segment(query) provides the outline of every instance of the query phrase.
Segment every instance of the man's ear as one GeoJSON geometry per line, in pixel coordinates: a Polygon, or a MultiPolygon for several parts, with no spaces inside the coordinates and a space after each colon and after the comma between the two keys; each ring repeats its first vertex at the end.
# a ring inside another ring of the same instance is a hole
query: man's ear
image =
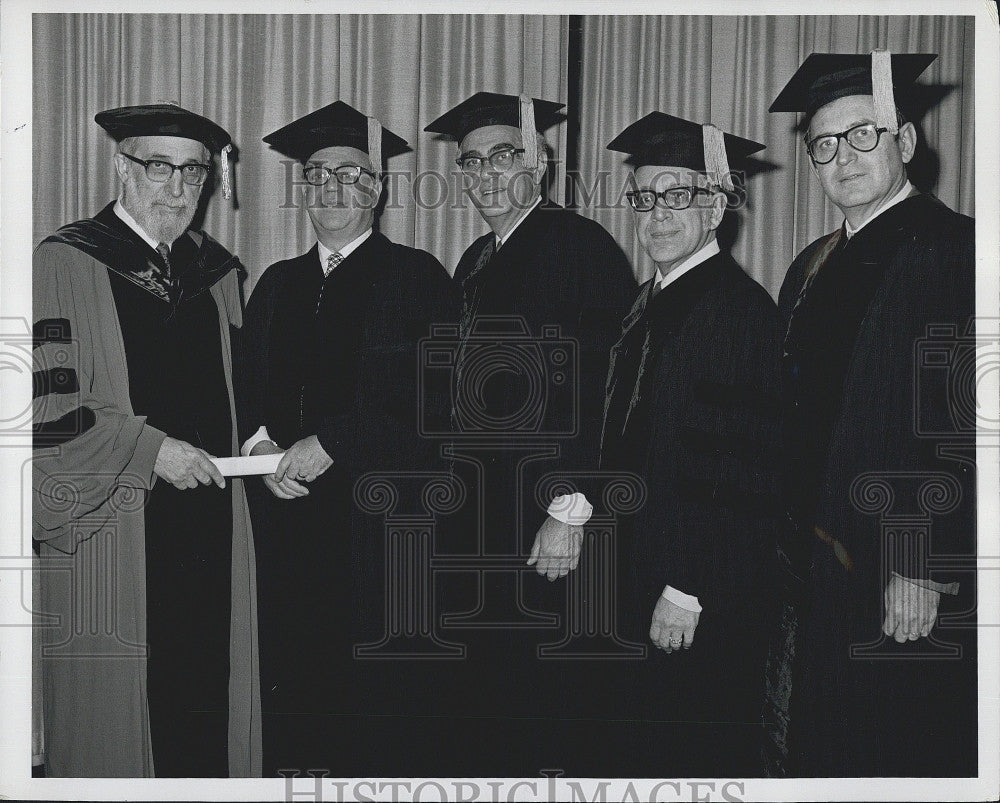
{"type": "Polygon", "coordinates": [[[907,122],[901,126],[897,135],[897,141],[903,163],[906,164],[910,162],[915,152],[917,140],[916,129],[912,122],[907,122]]]}
{"type": "Polygon", "coordinates": [[[544,139],[540,137],[537,147],[537,165],[532,172],[534,183],[541,187],[544,176],[547,169],[548,157],[544,139]]]}
{"type": "Polygon", "coordinates": [[[368,191],[371,203],[368,205],[372,209],[377,208],[382,198],[383,194],[387,192],[387,181],[385,173],[379,173],[377,178],[373,180],[369,190],[368,191]]]}
{"type": "MultiPolygon", "coordinates": [[[[313,206],[317,206],[321,205],[319,202],[320,195],[323,188],[312,185],[305,181],[303,176],[301,183],[297,186],[300,198],[304,208],[308,209],[313,206]]],[[[336,180],[334,177],[330,180],[336,180]]]]}
{"type": "Polygon", "coordinates": [[[116,152],[113,157],[113,161],[118,178],[123,183],[127,183],[128,173],[128,161],[125,156],[118,152],[116,152]]]}
{"type": "Polygon", "coordinates": [[[819,177],[819,170],[820,166],[815,162],[809,154],[807,149],[806,157],[813,172],[815,176],[819,177]]]}
{"type": "Polygon", "coordinates": [[[726,194],[720,191],[713,193],[712,197],[709,222],[710,224],[709,228],[714,231],[720,225],[726,210],[727,198],[726,194]]]}

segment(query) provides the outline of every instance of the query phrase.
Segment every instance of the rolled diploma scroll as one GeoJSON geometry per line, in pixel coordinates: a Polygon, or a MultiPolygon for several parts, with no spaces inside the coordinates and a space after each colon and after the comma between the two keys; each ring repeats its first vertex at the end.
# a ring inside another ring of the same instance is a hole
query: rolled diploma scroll
{"type": "Polygon", "coordinates": [[[212,461],[223,476],[241,476],[274,474],[284,453],[272,454],[241,457],[212,457],[212,461]]]}

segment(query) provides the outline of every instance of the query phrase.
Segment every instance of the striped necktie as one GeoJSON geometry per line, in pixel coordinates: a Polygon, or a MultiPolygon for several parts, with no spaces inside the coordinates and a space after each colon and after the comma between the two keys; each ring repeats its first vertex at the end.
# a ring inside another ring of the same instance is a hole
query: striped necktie
{"type": "Polygon", "coordinates": [[[479,255],[473,268],[466,277],[462,280],[463,300],[460,318],[460,337],[463,341],[467,339],[471,330],[472,324],[479,306],[480,286],[477,282],[478,275],[489,263],[496,249],[495,238],[491,237],[479,255]]]}
{"type": "Polygon", "coordinates": [[[327,257],[326,265],[324,268],[324,275],[325,277],[329,276],[332,271],[344,261],[344,256],[338,252],[334,252],[327,257]]]}
{"type": "Polygon", "coordinates": [[[170,310],[166,320],[171,320],[177,311],[180,300],[180,295],[177,291],[177,279],[173,276],[172,267],[170,260],[170,246],[162,242],[157,245],[156,249],[163,262],[164,268],[161,279],[163,288],[170,306],[170,310]]]}
{"type": "Polygon", "coordinates": [[[172,279],[172,270],[169,256],[170,252],[169,244],[162,242],[157,245],[156,249],[163,261],[165,268],[165,277],[168,283],[170,283],[172,279]]]}
{"type": "Polygon", "coordinates": [[[324,280],[320,287],[314,312],[314,314],[318,314],[322,303],[326,286],[325,279],[329,277],[333,270],[344,261],[345,257],[340,252],[335,252],[330,254],[327,258],[325,266],[323,266],[324,280]]]}

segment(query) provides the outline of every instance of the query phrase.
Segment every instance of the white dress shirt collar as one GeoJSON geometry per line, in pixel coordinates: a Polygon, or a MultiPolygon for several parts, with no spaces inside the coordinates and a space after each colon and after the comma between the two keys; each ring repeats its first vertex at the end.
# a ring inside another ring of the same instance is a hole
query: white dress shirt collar
{"type": "Polygon", "coordinates": [[[914,188],[910,181],[907,180],[901,190],[866,220],[854,229],[845,218],[845,224],[846,234],[849,240],[855,234],[877,217],[892,207],[903,201],[910,195],[914,188]]]}
{"type": "Polygon", "coordinates": [[[320,241],[318,241],[319,263],[325,274],[328,259],[333,253],[338,253],[345,259],[352,253],[372,235],[373,229],[369,228],[359,236],[337,251],[331,250],[320,241]]]}
{"type": "MultiPolygon", "coordinates": [[[[160,243],[150,237],[126,210],[122,204],[120,197],[116,202],[113,208],[114,213],[131,229],[145,241],[155,251],[160,243]]],[[[167,243],[168,247],[172,244],[167,243]]]]}
{"type": "Polygon", "coordinates": [[[658,291],[675,281],[682,275],[708,259],[720,253],[720,248],[714,235],[704,246],[687,258],[675,268],[664,276],[657,267],[657,279],[658,291]]]}
{"type": "Polygon", "coordinates": [[[516,229],[524,220],[541,202],[541,196],[539,196],[529,208],[525,209],[511,228],[503,237],[496,236],[495,244],[498,249],[507,241],[516,229]]]}

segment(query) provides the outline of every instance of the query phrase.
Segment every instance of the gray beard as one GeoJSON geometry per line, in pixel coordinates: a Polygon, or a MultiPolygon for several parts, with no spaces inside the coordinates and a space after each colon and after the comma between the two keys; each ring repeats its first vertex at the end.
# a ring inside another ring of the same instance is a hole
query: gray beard
{"type": "Polygon", "coordinates": [[[187,230],[193,218],[193,214],[176,220],[163,219],[155,215],[149,215],[142,218],[136,218],[142,227],[149,233],[152,238],[164,243],[171,244],[187,230]]]}

